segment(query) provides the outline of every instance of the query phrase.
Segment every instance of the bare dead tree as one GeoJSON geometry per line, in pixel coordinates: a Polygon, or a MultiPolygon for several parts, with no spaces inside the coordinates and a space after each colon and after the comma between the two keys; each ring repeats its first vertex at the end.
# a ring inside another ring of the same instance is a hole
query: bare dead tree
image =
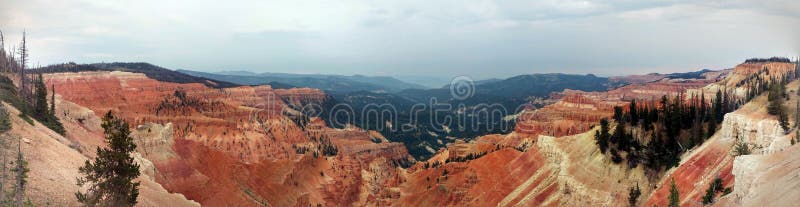
{"type": "Polygon", "coordinates": [[[8,70],[8,58],[5,51],[4,38],[2,31],[0,31],[0,71],[4,72],[8,70]]]}
{"type": "Polygon", "coordinates": [[[4,36],[1,30],[0,31],[0,51],[4,52],[4,36]]]}
{"type": "Polygon", "coordinates": [[[28,61],[29,51],[26,44],[26,33],[27,32],[23,31],[23,35],[21,45],[18,52],[19,53],[20,71],[19,69],[20,79],[20,87],[21,95],[26,99],[30,97],[26,94],[28,94],[28,90],[26,90],[26,79],[25,72],[27,61],[28,61]]]}

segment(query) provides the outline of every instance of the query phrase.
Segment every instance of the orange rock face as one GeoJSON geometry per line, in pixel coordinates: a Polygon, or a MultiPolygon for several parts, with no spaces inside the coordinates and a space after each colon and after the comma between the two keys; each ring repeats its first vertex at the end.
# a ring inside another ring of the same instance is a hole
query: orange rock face
{"type": "Polygon", "coordinates": [[[588,130],[602,119],[613,115],[613,107],[619,105],[624,105],[624,102],[616,101],[608,101],[595,97],[590,97],[582,92],[576,91],[566,91],[559,101],[553,104],[549,105],[537,110],[527,111],[520,114],[517,119],[517,125],[514,131],[523,134],[527,134],[534,137],[537,135],[560,136],[572,135],[584,132],[588,130]]]}
{"type": "Polygon", "coordinates": [[[551,98],[559,100],[553,104],[548,105],[540,109],[527,111],[519,114],[515,131],[530,136],[543,135],[559,137],[583,133],[595,126],[602,118],[608,118],[613,116],[613,106],[621,106],[627,109],[627,105],[630,100],[648,101],[657,100],[663,96],[675,96],[688,90],[700,88],[715,82],[718,75],[709,75],[707,79],[666,79],[642,83],[631,84],[605,92],[585,92],[573,90],[565,90],[564,92],[552,94],[551,98]]]}
{"type": "MultiPolygon", "coordinates": [[[[396,186],[401,182],[399,166],[409,163],[411,159],[403,145],[398,143],[374,143],[369,132],[356,129],[341,130],[326,128],[321,120],[313,119],[302,125],[287,115],[300,113],[288,106],[322,102],[327,97],[320,90],[306,88],[275,90],[267,86],[214,89],[198,84],[179,84],[156,81],[141,74],[121,72],[81,72],[51,74],[44,76],[48,85],[53,85],[63,102],[78,105],[94,111],[94,119],[109,110],[129,121],[136,129],[133,135],[139,145],[138,151],[155,165],[155,180],[171,192],[177,192],[204,205],[223,206],[233,203],[252,206],[269,205],[281,206],[302,205],[356,205],[379,204],[398,196],[396,192],[384,186],[396,186]]],[[[85,121],[83,134],[80,130],[69,130],[68,137],[86,146],[95,146],[102,137],[96,121],[85,121]],[[95,138],[78,137],[90,135],[95,138]]]]}

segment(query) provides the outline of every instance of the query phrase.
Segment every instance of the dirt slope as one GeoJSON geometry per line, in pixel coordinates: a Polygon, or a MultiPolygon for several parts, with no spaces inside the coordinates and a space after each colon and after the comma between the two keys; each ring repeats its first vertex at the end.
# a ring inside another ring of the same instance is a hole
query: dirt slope
{"type": "MultiPolygon", "coordinates": [[[[22,137],[22,152],[29,164],[30,171],[29,176],[29,188],[25,190],[27,196],[36,206],[78,206],[74,193],[80,191],[75,181],[80,175],[77,170],[89,158],[68,146],[71,142],[62,136],[48,129],[37,122],[32,125],[18,117],[19,112],[11,106],[6,103],[2,104],[9,110],[13,128],[1,136],[8,150],[9,163],[15,155],[17,145],[22,137]]],[[[198,203],[186,199],[182,195],[169,193],[149,176],[143,175],[138,179],[141,183],[138,206],[199,206],[198,203]]]]}

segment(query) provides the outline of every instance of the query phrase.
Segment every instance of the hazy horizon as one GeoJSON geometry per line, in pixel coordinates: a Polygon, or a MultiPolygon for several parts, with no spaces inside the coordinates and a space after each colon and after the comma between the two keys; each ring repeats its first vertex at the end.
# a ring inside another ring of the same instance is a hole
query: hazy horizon
{"type": "Polygon", "coordinates": [[[730,68],[750,57],[797,56],[800,46],[800,16],[796,11],[800,6],[798,1],[737,1],[715,2],[673,1],[650,3],[630,1],[488,1],[466,2],[393,1],[385,2],[353,1],[336,2],[304,1],[238,1],[222,4],[211,1],[194,1],[190,3],[150,1],[138,2],[9,0],[0,9],[0,28],[6,36],[6,48],[18,44],[23,30],[27,30],[32,64],[115,62],[147,62],[167,68],[212,72],[241,70],[255,72],[356,75],[406,77],[410,76],[435,77],[470,76],[476,79],[505,78],[517,75],[539,73],[595,74],[599,76],[630,74],[665,73],[730,68]]]}

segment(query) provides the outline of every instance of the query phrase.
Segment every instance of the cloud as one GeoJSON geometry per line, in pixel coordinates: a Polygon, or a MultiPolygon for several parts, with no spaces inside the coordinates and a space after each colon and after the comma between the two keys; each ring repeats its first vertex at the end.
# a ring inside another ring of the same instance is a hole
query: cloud
{"type": "Polygon", "coordinates": [[[10,43],[17,43],[23,28],[29,32],[33,59],[43,64],[73,61],[79,62],[146,61],[167,67],[213,71],[234,69],[255,71],[387,75],[471,75],[477,77],[503,77],[523,73],[554,72],[609,74],[635,68],[639,72],[686,71],[703,67],[718,68],[731,66],[751,56],[797,55],[799,46],[798,42],[800,18],[798,1],[775,0],[691,1],[576,0],[558,1],[487,0],[465,1],[453,0],[431,1],[411,0],[359,1],[280,0],[274,1],[240,0],[222,3],[210,0],[182,1],[6,0],[0,8],[0,26],[10,43]]]}

